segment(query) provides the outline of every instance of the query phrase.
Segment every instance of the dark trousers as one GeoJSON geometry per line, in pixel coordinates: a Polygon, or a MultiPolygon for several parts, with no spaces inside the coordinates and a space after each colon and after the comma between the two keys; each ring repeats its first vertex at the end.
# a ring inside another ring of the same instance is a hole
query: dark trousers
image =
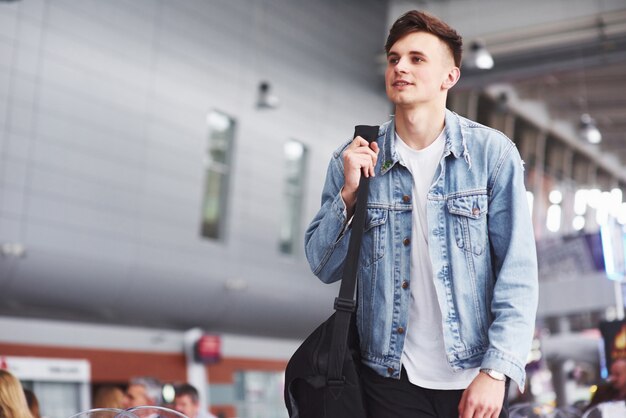
{"type": "MultiPolygon", "coordinates": [[[[369,418],[420,418],[425,417],[448,418],[459,418],[458,406],[464,390],[438,390],[422,388],[409,382],[405,369],[402,368],[400,380],[380,376],[368,367],[364,365],[361,369],[362,373],[361,378],[365,396],[366,408],[369,418]]],[[[499,416],[501,418],[508,418],[508,407],[507,394],[510,381],[507,379],[505,394],[502,410],[499,416]]]]}

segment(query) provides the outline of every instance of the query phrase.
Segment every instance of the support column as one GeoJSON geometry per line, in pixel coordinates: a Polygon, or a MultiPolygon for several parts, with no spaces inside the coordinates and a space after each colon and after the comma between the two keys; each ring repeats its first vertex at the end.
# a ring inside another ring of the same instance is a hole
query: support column
{"type": "Polygon", "coordinates": [[[563,233],[570,233],[573,229],[573,220],[575,216],[574,209],[574,201],[576,189],[576,185],[573,176],[574,152],[572,148],[566,146],[562,158],[562,189],[563,199],[561,205],[561,211],[562,215],[561,224],[563,233]]]}
{"type": "Polygon", "coordinates": [[[535,238],[541,238],[546,228],[545,224],[546,218],[546,212],[543,186],[545,173],[546,147],[547,132],[543,131],[539,131],[535,140],[535,151],[534,180],[532,190],[534,197],[533,217],[536,221],[537,225],[538,236],[535,238]]]}
{"type": "Polygon", "coordinates": [[[467,110],[467,118],[472,120],[476,120],[477,118],[478,104],[480,93],[477,89],[472,89],[468,95],[467,110]]]}
{"type": "Polygon", "coordinates": [[[507,112],[505,116],[503,131],[504,134],[515,142],[517,143],[516,139],[514,137],[515,129],[516,115],[512,113],[508,112],[507,112]]]}
{"type": "MultiPolygon", "coordinates": [[[[589,165],[587,171],[587,182],[590,188],[599,187],[597,183],[597,172],[598,170],[596,165],[591,161],[589,161],[589,165]]],[[[596,209],[590,210],[589,207],[585,215],[585,230],[589,231],[589,227],[591,220],[596,224],[596,209]]]]}
{"type": "Polygon", "coordinates": [[[623,282],[615,280],[614,283],[615,300],[616,306],[616,320],[623,320],[625,316],[624,302],[623,293],[623,282]]]}
{"type": "Polygon", "coordinates": [[[194,347],[199,338],[203,335],[203,330],[199,328],[194,328],[185,332],[183,338],[184,350],[187,369],[187,381],[197,389],[199,394],[200,407],[202,411],[207,411],[208,405],[210,405],[208,378],[205,364],[196,362],[194,356],[194,347]]]}

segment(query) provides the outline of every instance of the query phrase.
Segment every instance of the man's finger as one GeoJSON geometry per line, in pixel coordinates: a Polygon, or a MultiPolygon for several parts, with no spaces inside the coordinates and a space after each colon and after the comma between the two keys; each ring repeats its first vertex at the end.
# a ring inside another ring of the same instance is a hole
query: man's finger
{"type": "Polygon", "coordinates": [[[353,153],[345,157],[346,167],[351,167],[354,169],[360,169],[365,177],[369,177],[373,172],[372,158],[368,154],[353,153]]]}
{"type": "Polygon", "coordinates": [[[461,399],[458,406],[459,417],[462,417],[465,410],[465,403],[467,391],[464,391],[462,395],[461,399]]]}
{"type": "Polygon", "coordinates": [[[375,165],[377,160],[377,154],[368,147],[360,147],[349,151],[346,154],[346,158],[361,158],[366,159],[371,162],[375,165]]]}
{"type": "Polygon", "coordinates": [[[374,154],[372,158],[372,176],[376,175],[375,174],[374,171],[377,163],[379,150],[376,142],[372,142],[370,145],[370,150],[371,148],[374,153],[374,154]]]}
{"type": "Polygon", "coordinates": [[[368,141],[361,137],[362,136],[358,136],[352,141],[351,146],[352,148],[365,147],[363,146],[367,147],[369,145],[368,141]]]}

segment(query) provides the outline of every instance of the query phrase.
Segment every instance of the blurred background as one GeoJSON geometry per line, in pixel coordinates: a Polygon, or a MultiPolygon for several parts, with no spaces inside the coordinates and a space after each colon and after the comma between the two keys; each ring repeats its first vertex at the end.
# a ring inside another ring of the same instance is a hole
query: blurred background
{"type": "MultiPolygon", "coordinates": [[[[38,396],[43,417],[62,418],[92,406],[94,394],[105,385],[127,389],[133,376],[152,376],[167,384],[191,383],[199,389],[202,406],[221,418],[287,417],[282,400],[283,370],[295,348],[331,311],[338,286],[322,284],[312,275],[303,254],[303,232],[319,207],[322,184],[332,151],[352,135],[354,124],[382,124],[392,111],[384,90],[384,44],[390,24],[403,12],[419,8],[440,17],[464,35],[465,53],[461,81],[450,93],[448,108],[502,131],[515,141],[526,164],[526,182],[539,253],[540,271],[540,304],[526,393],[511,389],[510,399],[563,407],[587,403],[613,359],[626,354],[623,290],[626,210],[626,8],[625,0],[377,0],[347,1],[315,0],[0,0],[0,368],[8,369],[38,396]]],[[[165,402],[172,402],[171,387],[166,385],[165,402]]]]}

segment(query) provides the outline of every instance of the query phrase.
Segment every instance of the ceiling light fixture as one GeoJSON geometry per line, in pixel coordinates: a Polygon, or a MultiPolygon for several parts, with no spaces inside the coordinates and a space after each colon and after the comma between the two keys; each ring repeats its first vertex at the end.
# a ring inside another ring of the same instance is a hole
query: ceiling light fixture
{"type": "Polygon", "coordinates": [[[494,61],[492,55],[490,54],[482,40],[476,40],[471,43],[469,51],[465,61],[465,66],[470,69],[488,70],[494,67],[494,61]]]}
{"type": "Polygon", "coordinates": [[[501,91],[497,96],[495,100],[495,107],[497,112],[501,113],[505,113],[508,111],[509,105],[509,96],[507,92],[505,91],[501,91]]]}
{"type": "Polygon", "coordinates": [[[274,109],[278,107],[280,102],[279,98],[271,93],[271,86],[269,82],[264,81],[259,84],[258,90],[257,109],[274,109]]]}
{"type": "Polygon", "coordinates": [[[26,249],[24,245],[19,243],[9,242],[0,244],[0,255],[5,257],[14,258],[21,258],[25,257],[26,253],[26,249]]]}
{"type": "Polygon", "coordinates": [[[580,129],[580,134],[583,140],[584,140],[591,144],[599,144],[602,139],[602,135],[596,125],[594,119],[587,113],[581,114],[579,127],[580,129]]]}

